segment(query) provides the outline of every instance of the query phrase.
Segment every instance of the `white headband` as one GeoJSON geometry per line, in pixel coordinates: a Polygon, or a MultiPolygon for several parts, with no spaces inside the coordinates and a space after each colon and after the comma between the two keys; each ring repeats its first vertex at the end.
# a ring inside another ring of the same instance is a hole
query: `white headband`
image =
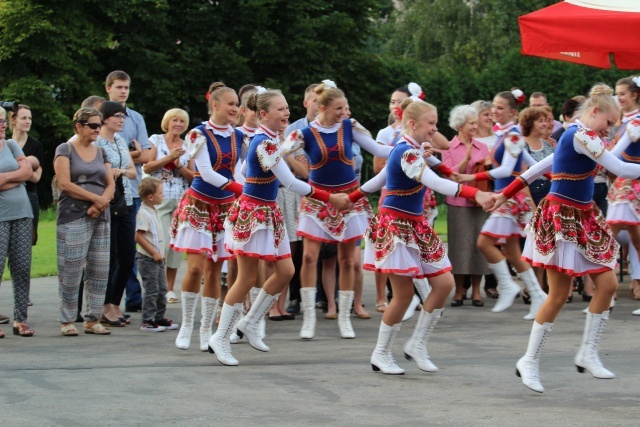
{"type": "Polygon", "coordinates": [[[331,80],[326,79],[321,82],[325,85],[325,87],[337,89],[337,86],[335,82],[331,80]]]}
{"type": "Polygon", "coordinates": [[[256,91],[259,96],[267,91],[267,89],[261,86],[256,86],[256,91]]]}

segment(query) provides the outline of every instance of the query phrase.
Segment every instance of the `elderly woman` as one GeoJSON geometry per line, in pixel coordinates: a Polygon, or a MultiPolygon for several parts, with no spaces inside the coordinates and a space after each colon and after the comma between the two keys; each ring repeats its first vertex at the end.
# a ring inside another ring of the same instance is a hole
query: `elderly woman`
{"type": "MultiPolygon", "coordinates": [[[[143,172],[161,180],[163,184],[164,199],[162,203],[156,207],[163,227],[164,241],[169,243],[169,234],[171,221],[183,195],[187,191],[194,176],[194,162],[187,150],[187,146],[181,136],[187,129],[189,117],[186,111],[176,108],[167,111],[162,119],[161,128],[164,133],[152,135],[149,139],[152,146],[150,156],[152,160],[143,166],[143,172]]],[[[167,303],[175,303],[180,302],[174,291],[174,286],[177,272],[183,257],[167,244],[165,253],[167,284],[168,290],[166,297],[167,303]]]]}
{"type": "MultiPolygon", "coordinates": [[[[447,222],[448,222],[449,251],[456,287],[451,306],[455,307],[463,305],[463,298],[466,291],[464,286],[465,276],[471,275],[472,291],[472,305],[481,308],[484,304],[480,292],[480,284],[482,276],[490,273],[487,263],[477,248],[475,242],[488,215],[475,203],[464,197],[447,196],[445,200],[448,206],[447,222]]],[[[478,129],[478,115],[475,108],[469,105],[461,105],[455,107],[450,113],[449,125],[459,133],[451,141],[449,149],[443,152],[443,163],[456,173],[472,173],[477,172],[484,166],[488,153],[487,145],[480,142],[474,138],[478,129]]]]}
{"type": "Polygon", "coordinates": [[[95,108],[81,108],[75,114],[73,120],[76,137],[69,141],[58,146],[55,153],[54,168],[61,191],[57,212],[57,243],[60,310],[59,320],[63,337],[79,335],[73,323],[77,317],[79,289],[84,270],[86,306],[83,329],[86,334],[109,335],[110,331],[99,323],[106,292],[109,269],[110,243],[110,220],[109,203],[114,193],[114,181],[106,151],[92,144],[98,138],[103,116],[95,108]]]}
{"type": "Polygon", "coordinates": [[[111,215],[110,227],[111,235],[109,278],[101,322],[109,326],[122,327],[127,323],[120,309],[121,301],[128,278],[133,266],[136,251],[135,236],[135,216],[136,212],[133,203],[133,196],[130,181],[136,178],[137,172],[126,142],[117,132],[122,132],[125,116],[125,107],[118,102],[106,101],[99,107],[102,114],[102,127],[99,135],[95,142],[96,146],[104,149],[111,166],[110,172],[115,182],[121,179],[124,192],[124,196],[128,211],[122,215],[111,215]]]}
{"type": "Polygon", "coordinates": [[[494,133],[493,128],[492,103],[484,100],[479,100],[472,103],[471,106],[476,110],[478,118],[478,129],[474,139],[486,145],[490,149],[494,146],[498,138],[496,134],[494,133]]]}
{"type": "MultiPolygon", "coordinates": [[[[7,125],[7,115],[4,109],[0,107],[0,278],[4,272],[5,263],[8,258],[10,272],[14,290],[14,313],[13,334],[27,337],[34,335],[34,331],[26,324],[30,284],[32,220],[33,216],[29,200],[23,183],[31,179],[38,162],[33,157],[33,164],[27,159],[17,143],[12,140],[5,140],[7,125]]],[[[4,338],[4,332],[0,331],[0,338],[4,338]]]]}

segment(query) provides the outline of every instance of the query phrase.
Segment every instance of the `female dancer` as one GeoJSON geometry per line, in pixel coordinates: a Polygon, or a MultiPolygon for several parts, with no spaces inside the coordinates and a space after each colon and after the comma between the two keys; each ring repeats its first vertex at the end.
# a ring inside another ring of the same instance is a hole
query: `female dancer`
{"type": "MultiPolygon", "coordinates": [[[[301,204],[298,232],[304,238],[303,261],[301,270],[303,322],[300,337],[304,339],[314,338],[316,318],[315,307],[317,261],[322,241],[338,245],[338,260],[340,268],[339,285],[339,309],[338,324],[342,338],[356,338],[349,317],[354,296],[353,285],[355,276],[354,265],[355,243],[365,231],[372,213],[371,207],[366,199],[362,199],[350,210],[341,212],[319,200],[304,198],[301,204]]],[[[353,119],[341,120],[346,104],[344,93],[330,80],[325,80],[315,88],[320,112],[316,120],[304,129],[291,132],[283,146],[283,152],[290,153],[302,147],[309,158],[310,173],[309,182],[315,190],[322,189],[333,193],[350,192],[357,187],[351,146],[353,141],[369,152],[379,157],[387,157],[393,147],[378,145],[366,130],[353,119]]]]}
{"type": "Polygon", "coordinates": [[[237,324],[238,332],[245,334],[253,348],[262,351],[269,351],[269,347],[263,342],[259,324],[294,274],[294,269],[283,217],[275,202],[280,183],[286,187],[309,197],[331,203],[339,210],[346,208],[350,205],[347,194],[331,193],[315,189],[308,184],[296,179],[281,156],[279,132],[283,131],[288,124],[289,110],[284,96],[277,90],[267,90],[259,95],[255,93],[250,95],[247,101],[247,107],[258,114],[262,124],[250,144],[247,160],[246,176],[242,196],[232,205],[225,222],[225,247],[238,257],[238,278],[228,292],[222,308],[218,329],[209,341],[209,349],[223,365],[239,365],[231,352],[230,335],[242,312],[244,298],[256,282],[259,260],[273,261],[274,273],[267,279],[246,316],[237,324]]]}
{"type": "Polygon", "coordinates": [[[201,281],[204,273],[204,288],[202,292],[202,315],[200,331],[200,350],[206,352],[217,307],[217,300],[220,295],[220,273],[223,261],[234,257],[223,247],[224,227],[224,220],[236,194],[241,194],[242,186],[233,180],[233,173],[241,157],[243,134],[231,126],[238,112],[238,99],[235,91],[221,83],[215,83],[210,86],[209,99],[210,119],[189,132],[185,138],[190,156],[195,160],[196,173],[189,189],[183,197],[172,221],[170,247],[177,251],[187,253],[187,270],[182,283],[182,324],[176,340],[176,348],[189,349],[198,295],[200,291],[201,281]]]}
{"type": "Polygon", "coordinates": [[[618,121],[620,110],[608,86],[600,84],[593,87],[586,102],[580,107],[580,120],[566,130],[552,155],[535,165],[515,180],[499,194],[491,196],[496,200],[493,210],[545,172],[552,171],[552,185],[549,195],[542,201],[528,226],[523,258],[534,265],[548,269],[549,296],[542,305],[534,321],[526,354],[516,363],[516,375],[521,376],[524,385],[538,393],[544,391],[539,379],[539,359],[545,341],[551,332],[555,320],[564,304],[573,277],[589,274],[596,287],[587,315],[581,346],[575,358],[576,367],[581,374],[586,368],[595,378],[613,378],[614,374],[604,368],[597,352],[600,339],[609,316],[609,304],[618,284],[614,270],[619,246],[613,237],[598,207],[593,203],[594,173],[599,165],[621,177],[635,179],[640,176],[640,165],[621,161],[608,151],[599,136],[608,134],[610,127],[618,121]]]}
{"type": "Polygon", "coordinates": [[[414,295],[413,278],[429,278],[432,289],[425,301],[413,335],[404,346],[405,358],[414,359],[421,370],[433,373],[438,369],[430,360],[426,346],[430,335],[442,314],[444,304],[454,284],[451,268],[444,245],[437,236],[422,212],[424,193],[428,186],[446,195],[470,198],[487,208],[491,205],[491,196],[487,193],[440,178],[427,166],[420,144],[430,141],[436,130],[437,112],[435,107],[423,101],[408,99],[402,102],[404,134],[392,152],[384,169],[375,177],[349,196],[353,203],[366,194],[376,191],[386,184],[387,195],[377,215],[371,222],[365,234],[366,244],[364,269],[389,273],[394,296],[384,313],[379,332],[378,341],[371,357],[372,369],[387,374],[403,374],[404,370],[397,366],[391,352],[393,342],[401,327],[402,318],[414,295]]]}
{"type": "MultiPolygon", "coordinates": [[[[520,237],[524,237],[524,228],[532,213],[532,203],[530,197],[523,191],[511,202],[500,210],[494,211],[484,225],[476,245],[487,259],[490,267],[498,281],[499,300],[491,311],[500,313],[511,306],[520,290],[520,286],[512,280],[506,260],[512,264],[528,290],[531,298],[530,312],[523,318],[533,320],[541,304],[546,297],[539,285],[534,272],[529,264],[521,260],[521,252],[519,244],[520,237]],[[503,253],[495,245],[504,240],[503,253]]],[[[514,121],[517,111],[517,99],[524,99],[524,94],[518,90],[501,92],[494,97],[492,110],[496,126],[496,132],[498,139],[491,153],[494,168],[490,171],[473,174],[459,174],[457,181],[461,182],[494,179],[494,191],[500,191],[514,180],[514,176],[522,172],[522,162],[532,165],[536,163],[524,148],[526,144],[522,137],[515,128],[514,121]]]]}
{"type": "MultiPolygon", "coordinates": [[[[638,107],[640,92],[640,77],[630,77],[618,80],[615,89],[617,98],[622,110],[622,124],[618,130],[612,142],[613,148],[611,152],[617,157],[621,157],[623,161],[631,163],[640,163],[640,118],[640,111],[638,107]]],[[[609,191],[608,198],[609,206],[606,216],[607,223],[610,227],[615,238],[621,230],[627,230],[632,244],[636,251],[630,251],[630,256],[636,256],[640,249],[640,181],[621,178],[616,178],[609,191]]],[[[640,295],[640,283],[636,280],[632,280],[634,294],[640,295]]]]}

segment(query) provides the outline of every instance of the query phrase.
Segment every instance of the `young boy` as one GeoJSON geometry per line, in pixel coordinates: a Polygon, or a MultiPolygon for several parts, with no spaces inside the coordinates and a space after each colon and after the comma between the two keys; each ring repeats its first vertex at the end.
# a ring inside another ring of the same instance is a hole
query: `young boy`
{"type": "Polygon", "coordinates": [[[167,292],[164,257],[166,242],[163,241],[163,230],[155,206],[160,204],[163,200],[163,183],[156,177],[146,177],[141,182],[138,190],[142,202],[141,207],[136,217],[136,232],[135,239],[138,244],[138,250],[136,254],[136,258],[138,265],[138,270],[142,278],[144,293],[142,308],[142,325],[140,330],[144,332],[159,332],[169,329],[176,329],[180,326],[175,324],[169,319],[165,318],[166,304],[165,296],[167,292]]]}

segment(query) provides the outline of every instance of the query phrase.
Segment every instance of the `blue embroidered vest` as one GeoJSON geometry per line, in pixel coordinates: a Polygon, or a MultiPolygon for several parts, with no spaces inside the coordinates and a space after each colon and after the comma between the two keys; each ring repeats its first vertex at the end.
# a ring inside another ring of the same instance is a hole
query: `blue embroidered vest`
{"type": "Polygon", "coordinates": [[[415,148],[401,139],[391,152],[386,166],[387,172],[386,184],[387,192],[382,207],[392,209],[406,214],[419,216],[423,214],[423,201],[425,192],[427,187],[420,183],[408,177],[402,168],[402,156],[406,151],[415,148]]]}
{"type": "Polygon", "coordinates": [[[246,161],[247,161],[246,177],[243,189],[243,194],[268,202],[275,202],[277,195],[279,186],[279,182],[274,174],[269,170],[265,172],[262,169],[258,156],[257,148],[263,141],[273,139],[268,135],[264,133],[257,133],[252,139],[250,143],[246,161]]]}

